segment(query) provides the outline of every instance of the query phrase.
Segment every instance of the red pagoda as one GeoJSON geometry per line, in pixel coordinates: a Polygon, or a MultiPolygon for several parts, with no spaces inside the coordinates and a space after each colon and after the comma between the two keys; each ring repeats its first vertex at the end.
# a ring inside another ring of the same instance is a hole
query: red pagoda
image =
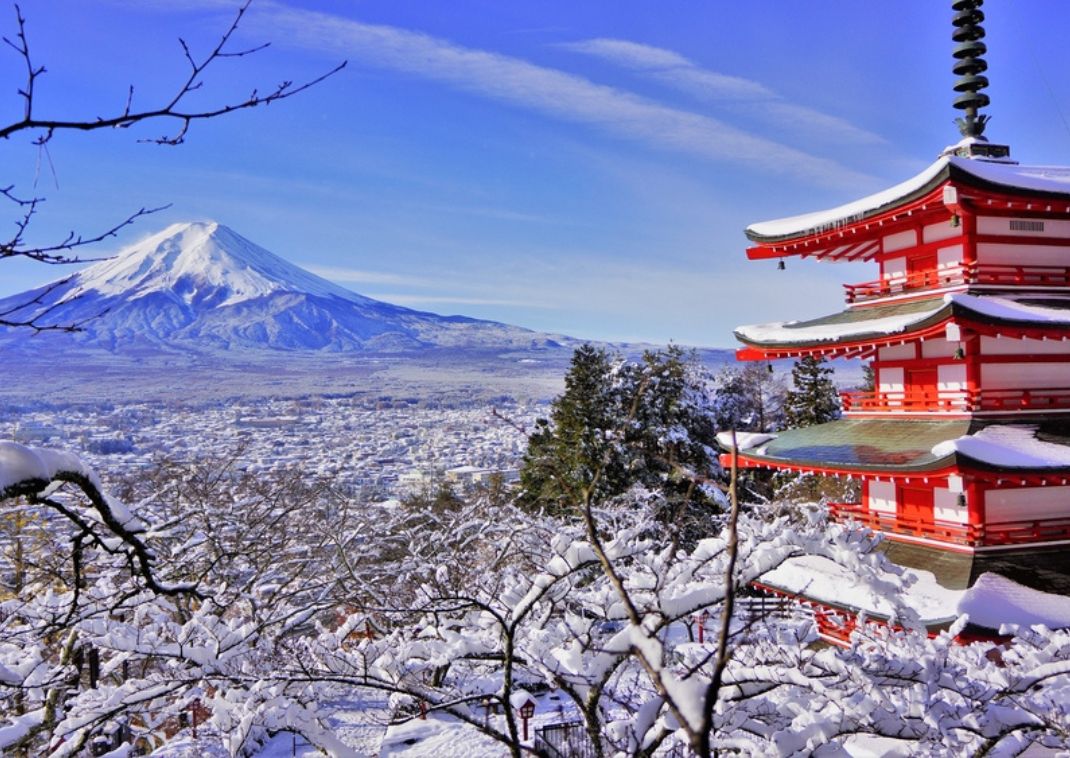
{"type": "MultiPolygon", "coordinates": [[[[842,395],[843,417],[833,422],[769,436],[740,436],[739,462],[743,466],[851,477],[861,481],[860,502],[829,505],[832,518],[858,520],[885,535],[883,548],[894,561],[922,575],[920,615],[933,628],[958,615],[963,597],[979,582],[1011,604],[1044,605],[1045,593],[1070,596],[1070,168],[1023,166],[1011,160],[1008,147],[989,143],[983,135],[986,118],[977,111],[987,104],[981,0],[953,1],[957,106],[963,138],[920,174],[890,189],[827,211],[751,225],[748,259],[812,258],[822,261],[874,261],[874,281],[845,285],[846,308],[813,320],[739,327],[739,360],[770,360],[810,356],[871,360],[874,388],[842,395]]],[[[770,589],[804,594],[826,607],[859,610],[866,604],[827,590],[837,582],[812,584],[801,564],[769,578],[770,589]]],[[[989,607],[973,619],[988,630],[1023,617],[1010,609],[1004,617],[989,607]]],[[[1054,618],[1039,616],[1050,626],[1062,625],[1059,605],[1054,618]]]]}

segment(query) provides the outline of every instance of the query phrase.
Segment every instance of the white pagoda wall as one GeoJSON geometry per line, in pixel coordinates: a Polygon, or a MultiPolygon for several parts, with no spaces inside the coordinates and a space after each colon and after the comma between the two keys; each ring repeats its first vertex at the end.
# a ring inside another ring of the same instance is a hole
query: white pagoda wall
{"type": "Polygon", "coordinates": [[[937,252],[937,270],[957,269],[963,261],[963,244],[959,244],[948,247],[940,248],[937,252]]]}
{"type": "Polygon", "coordinates": [[[984,493],[986,523],[1027,520],[1065,517],[1070,518],[1070,486],[1051,486],[1010,489],[988,490],[984,493]]]}
{"type": "Polygon", "coordinates": [[[897,509],[896,498],[896,488],[894,482],[874,481],[868,482],[868,495],[867,506],[873,511],[890,515],[894,515],[897,509]]]}
{"type": "Polygon", "coordinates": [[[909,360],[916,357],[915,347],[913,343],[906,343],[908,344],[889,346],[880,348],[878,352],[878,359],[883,361],[902,360],[909,360]]]}
{"type": "Polygon", "coordinates": [[[976,230],[979,235],[1016,236],[1026,238],[1070,238],[1070,220],[1054,219],[1032,219],[991,216],[978,216],[976,220],[976,230]],[[1043,231],[1037,231],[1032,228],[1038,220],[1042,223],[1043,231]],[[1024,223],[1026,228],[1011,228],[1024,223]]]}
{"type": "Polygon", "coordinates": [[[922,357],[927,359],[936,358],[953,358],[960,344],[957,340],[953,342],[943,338],[938,338],[934,339],[928,339],[921,343],[921,347],[922,357]]]}
{"type": "Polygon", "coordinates": [[[981,336],[980,351],[981,355],[1070,355],[1070,341],[1051,340],[998,338],[989,336],[981,336]]]}
{"type": "Polygon", "coordinates": [[[1070,388],[1070,363],[1055,363],[1024,362],[1020,363],[1003,363],[981,364],[981,386],[985,389],[1029,389],[1052,388],[1070,388]]]}
{"type": "Polygon", "coordinates": [[[934,491],[934,520],[962,524],[968,523],[968,509],[965,502],[959,504],[959,493],[953,492],[946,488],[936,487],[934,491]]]}
{"type": "Polygon", "coordinates": [[[877,370],[877,390],[882,393],[904,392],[904,369],[897,367],[884,368],[880,367],[877,370]]]}
{"type": "Polygon", "coordinates": [[[927,244],[960,236],[962,231],[961,227],[952,226],[948,221],[942,221],[937,223],[926,225],[923,229],[923,235],[922,242],[927,244]]]}
{"type": "Polygon", "coordinates": [[[1070,247],[1053,245],[998,243],[978,242],[977,247],[977,261],[981,264],[1016,266],[1036,266],[1067,267],[1070,247]]]}

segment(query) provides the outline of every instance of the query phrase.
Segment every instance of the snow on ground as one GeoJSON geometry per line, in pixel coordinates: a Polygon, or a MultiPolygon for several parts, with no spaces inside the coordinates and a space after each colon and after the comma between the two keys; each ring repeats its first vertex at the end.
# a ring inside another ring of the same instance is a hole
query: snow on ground
{"type": "MultiPolygon", "coordinates": [[[[376,691],[357,689],[348,697],[320,707],[325,710],[335,709],[326,724],[345,745],[353,749],[355,754],[361,756],[378,756],[386,733],[390,712],[386,696],[376,691]]],[[[324,755],[299,735],[288,733],[279,733],[267,741],[255,755],[259,758],[290,758],[294,756],[320,756],[324,755]]]]}
{"type": "MultiPolygon", "coordinates": [[[[410,758],[480,758],[484,756],[499,756],[508,752],[503,744],[485,735],[473,726],[446,714],[431,712],[425,720],[417,718],[389,727],[382,741],[380,757],[403,756],[410,758]]],[[[529,745],[533,744],[535,728],[559,723],[580,721],[580,715],[569,698],[562,694],[552,691],[529,696],[536,702],[535,714],[529,722],[529,745]]],[[[500,731],[506,730],[504,715],[489,716],[500,731]]],[[[523,728],[517,716],[517,728],[523,728]]]]}
{"type": "Polygon", "coordinates": [[[1005,468],[1045,468],[1070,466],[1070,446],[1046,442],[1036,438],[1037,427],[1033,425],[999,425],[985,428],[974,434],[942,442],[932,448],[932,453],[938,457],[942,457],[958,453],[982,463],[994,464],[1005,468]]]}
{"type": "Polygon", "coordinates": [[[397,756],[437,758],[473,758],[500,755],[507,751],[503,744],[483,734],[475,728],[445,714],[431,713],[424,719],[416,719],[390,727],[382,744],[380,757],[397,756]]]}
{"type": "Polygon", "coordinates": [[[965,592],[958,605],[958,611],[969,615],[971,621],[976,624],[995,629],[1004,624],[1010,624],[1026,627],[1041,624],[1050,628],[1061,628],[1070,627],[1070,597],[1047,593],[1024,586],[998,574],[987,572],[980,576],[972,587],[965,592]]]}
{"type": "MultiPolygon", "coordinates": [[[[772,571],[760,577],[763,583],[822,602],[864,610],[888,616],[894,610],[885,599],[876,597],[847,569],[826,558],[818,556],[802,556],[789,559],[772,571]]],[[[955,618],[958,614],[957,609],[963,590],[949,590],[938,583],[933,573],[921,570],[906,569],[903,575],[915,581],[901,596],[901,602],[916,612],[923,623],[930,624],[955,618]]]]}
{"type": "Polygon", "coordinates": [[[869,735],[850,735],[844,742],[844,749],[850,758],[904,758],[917,755],[916,745],[913,741],[869,735]]]}

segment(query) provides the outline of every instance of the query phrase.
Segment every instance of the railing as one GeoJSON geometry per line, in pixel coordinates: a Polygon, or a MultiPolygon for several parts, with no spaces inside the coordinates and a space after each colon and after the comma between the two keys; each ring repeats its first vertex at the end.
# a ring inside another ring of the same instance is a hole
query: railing
{"type": "Polygon", "coordinates": [[[893,535],[910,536],[969,546],[995,546],[1025,544],[1070,539],[1070,517],[1002,522],[991,522],[980,525],[964,524],[927,519],[907,518],[895,514],[870,510],[861,504],[830,503],[828,507],[830,516],[836,521],[851,519],[872,529],[893,535]]]}
{"type": "Polygon", "coordinates": [[[942,269],[932,269],[918,272],[898,274],[865,283],[844,285],[846,302],[852,303],[916,291],[968,284],[1070,287],[1070,267],[1008,265],[964,263],[942,269]]]}
{"type": "Polygon", "coordinates": [[[1070,410],[1070,388],[1056,388],[1004,389],[952,390],[902,390],[845,392],[840,394],[844,413],[899,412],[989,412],[1070,410]]]}
{"type": "Polygon", "coordinates": [[[597,752],[583,722],[566,722],[534,728],[534,746],[547,755],[563,758],[595,758],[597,752]]]}

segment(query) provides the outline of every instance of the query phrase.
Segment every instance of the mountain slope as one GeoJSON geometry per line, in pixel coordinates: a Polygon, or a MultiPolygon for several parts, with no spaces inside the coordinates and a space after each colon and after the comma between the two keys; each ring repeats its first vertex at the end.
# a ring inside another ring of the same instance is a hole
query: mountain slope
{"type": "MultiPolygon", "coordinates": [[[[178,223],[63,281],[0,300],[0,313],[33,303],[9,315],[21,318],[48,308],[47,324],[82,324],[82,331],[62,337],[80,344],[111,349],[152,346],[194,349],[243,349],[404,351],[434,348],[526,348],[553,347],[569,339],[494,322],[458,316],[445,317],[373,300],[324,280],[288,262],[215,222],[178,223]]],[[[8,330],[3,336],[6,344],[19,343],[31,334],[26,330],[8,330]]]]}

